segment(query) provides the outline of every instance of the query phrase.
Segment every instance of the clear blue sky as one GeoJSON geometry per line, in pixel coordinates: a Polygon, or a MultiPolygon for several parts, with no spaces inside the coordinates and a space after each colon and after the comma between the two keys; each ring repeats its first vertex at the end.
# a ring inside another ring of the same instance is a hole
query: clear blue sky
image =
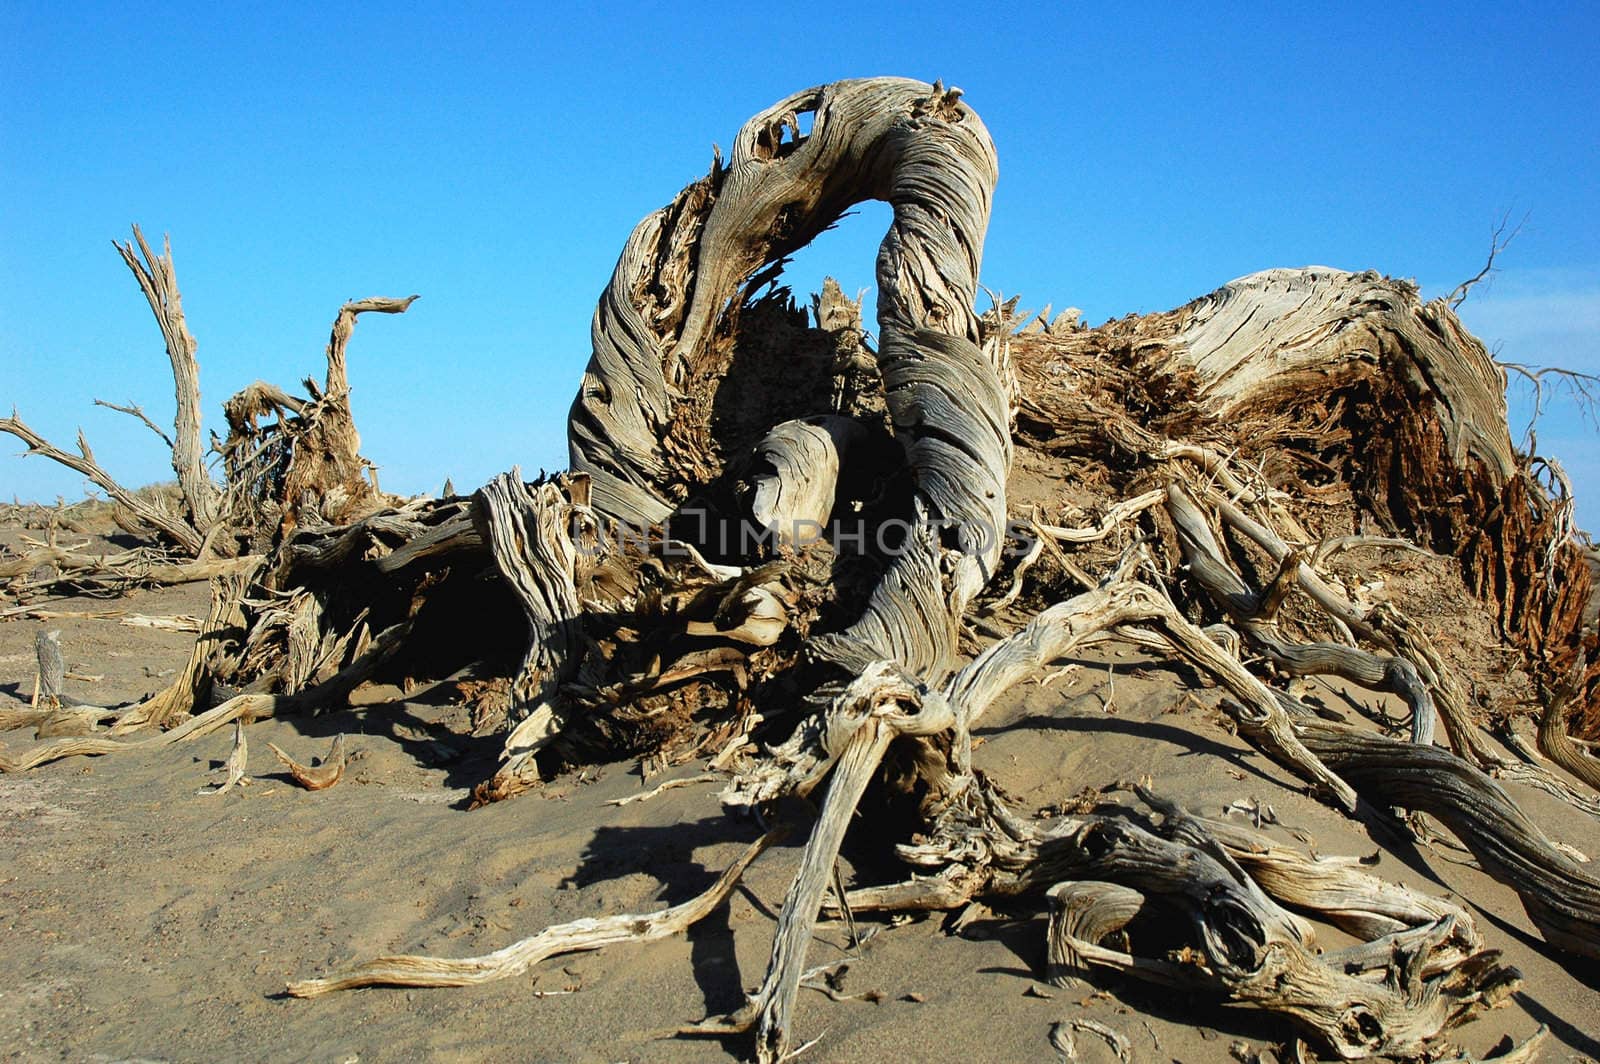
{"type": "MultiPolygon", "coordinates": [[[[1232,15],[1215,3],[1130,10],[1053,4],[1012,11],[972,4],[806,4],[765,17],[734,7],[431,4],[354,8],[63,4],[4,0],[0,10],[0,401],[64,446],[82,424],[102,461],[128,484],[170,477],[160,442],[125,416],[91,407],[91,398],[136,402],[168,422],[173,398],[159,335],[134,283],[109,246],[137,220],[152,238],[171,233],[189,322],[199,341],[207,426],[221,429],[220,401],[258,376],[288,386],[318,370],[331,316],[345,298],[422,293],[405,317],[364,317],[350,348],[356,419],[389,490],[435,491],[448,475],[464,490],[511,466],[563,467],[565,413],[587,356],[591,308],[632,225],[701,173],[746,117],[792,90],[843,77],[893,73],[962,85],[997,140],[1002,172],[983,270],[985,284],[1032,305],[1081,306],[1089,320],[1173,307],[1249,271],[1314,263],[1414,277],[1435,295],[1478,270],[1500,215],[1531,216],[1491,287],[1474,292],[1463,317],[1504,358],[1600,371],[1600,8],[1593,4],[1263,5],[1232,15]]],[[[788,280],[802,294],[831,272],[849,289],[868,285],[887,210],[873,204],[803,255],[788,280]]],[[[1584,526],[1600,530],[1600,462],[1593,429],[1560,403],[1541,422],[1540,440],[1578,479],[1584,526]]],[[[83,479],[20,450],[0,437],[0,498],[80,497],[83,479]]]]}

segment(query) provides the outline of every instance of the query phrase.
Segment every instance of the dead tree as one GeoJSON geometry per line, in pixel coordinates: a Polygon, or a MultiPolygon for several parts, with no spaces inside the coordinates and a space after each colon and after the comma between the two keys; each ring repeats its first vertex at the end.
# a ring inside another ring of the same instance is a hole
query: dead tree
{"type": "Polygon", "coordinates": [[[45,456],[83,474],[141,522],[155,530],[190,557],[198,556],[218,516],[218,488],[206,470],[202,445],[197,344],[185,321],[169,240],[165,242],[161,256],[153,253],[137,225],[133,226],[134,242],[113,244],[141,287],[161,330],[171,366],[176,396],[176,411],[173,436],[167,436],[135,405],[122,406],[97,401],[101,405],[135,416],[159,435],[169,448],[182,499],[182,513],[172,513],[126,489],[98,464],[81,430],[77,437],[77,455],[56,448],[32,431],[14,410],[10,418],[0,419],[0,429],[24,441],[30,454],[45,456]]]}
{"type": "Polygon", "coordinates": [[[117,250],[141,287],[161,330],[172,369],[176,399],[175,432],[170,444],[173,467],[184,502],[185,519],[203,537],[218,519],[218,490],[206,468],[201,432],[199,368],[195,355],[198,345],[186,325],[169,239],[164,240],[163,255],[154,256],[137,226],[132,229],[139,248],[137,255],[132,244],[116,244],[117,250]]]}
{"type": "Polygon", "coordinates": [[[207,468],[207,449],[202,443],[197,343],[186,323],[169,240],[157,256],[136,225],[133,242],[114,244],[147,299],[164,339],[176,392],[175,430],[168,436],[137,404],[95,403],[134,416],[152,430],[170,450],[181,502],[176,511],[163,505],[156,495],[128,490],[98,463],[81,430],[77,437],[77,455],[56,447],[33,431],[16,413],[0,420],[0,430],[23,440],[30,454],[43,456],[78,471],[110,496],[138,525],[154,530],[170,547],[198,564],[142,550],[111,558],[40,549],[0,563],[0,579],[24,577],[45,563],[68,572],[71,578],[54,577],[45,585],[25,580],[11,589],[21,593],[58,583],[113,589],[139,584],[204,580],[218,574],[216,560],[261,553],[299,524],[349,523],[394,501],[380,491],[374,466],[359,454],[360,441],[350,407],[346,348],[360,313],[404,313],[417,298],[373,298],[345,303],[335,318],[327,350],[324,384],[304,381],[309,398],[296,397],[271,384],[257,381],[223,404],[229,436],[211,445],[222,462],[225,484],[220,489],[207,468]]]}
{"type": "Polygon", "coordinates": [[[1520,897],[1548,942],[1577,955],[1600,956],[1600,880],[1543,836],[1494,778],[1534,782],[1592,814],[1600,801],[1541,765],[1497,754],[1486,729],[1515,719],[1519,696],[1462,648],[1437,641],[1427,603],[1371,600],[1366,583],[1396,550],[1441,567],[1534,676],[1563,681],[1542,717],[1545,746],[1560,749],[1568,706],[1597,721],[1590,575],[1560,508],[1510,443],[1501,370],[1446,306],[1377,273],[1271,269],[1172,311],[1081,328],[1074,317],[973,309],[997,157],[984,125],[955,90],[901,79],[867,79],[797,92],[744,124],[729,156],[633,230],[593,318],[593,353],[568,420],[572,471],[526,484],[515,470],[471,496],[388,504],[357,489],[351,461],[325,463],[310,494],[290,489],[295,443],[319,425],[355,453],[347,408],[334,412],[336,325],[326,389],[303,401],[261,385],[230,408],[229,497],[249,502],[260,565],[219,586],[206,636],[169,700],[129,710],[114,731],[177,725],[153,738],[73,737],[0,765],[18,771],[60,756],[162,746],[239,721],[328,703],[370,676],[448,678],[470,663],[494,678],[459,685],[504,758],[476,799],[505,800],[564,766],[627,755],[659,765],[704,757],[729,776],[724,805],[778,821],[706,894],[669,910],[563,924],[480,958],[389,957],[288,988],[302,997],[363,985],[459,986],[513,975],[557,953],[673,934],[712,911],[777,834],[795,829],[782,798],[810,795],[820,807],[783,908],[766,976],[743,1010],[695,1029],[753,1032],[758,1059],[784,1059],[807,947],[845,837],[873,781],[918,809],[920,836],[896,848],[906,878],[848,892],[853,912],[951,909],[981,897],[1032,898],[1053,910],[1048,951],[1057,979],[1110,969],[1274,1011],[1339,1058],[1432,1055],[1446,1029],[1503,999],[1519,982],[1461,908],[1192,815],[1137,784],[1125,815],[1067,814],[1048,824],[1021,818],[972,762],[972,728],[1006,691],[1094,640],[1115,637],[1157,650],[1219,688],[1238,732],[1334,806],[1429,810],[1520,897]],[[868,197],[887,200],[895,213],[878,258],[878,347],[835,284],[818,299],[814,324],[774,280],[784,258],[868,197]],[[1278,680],[1326,674],[1404,699],[1410,719],[1327,722],[1278,680]],[[1149,904],[1186,914],[1189,964],[1106,944],[1149,904]],[[1319,954],[1303,914],[1317,914],[1357,936],[1349,950],[1319,954]],[[232,695],[208,707],[207,684],[232,695]]]}

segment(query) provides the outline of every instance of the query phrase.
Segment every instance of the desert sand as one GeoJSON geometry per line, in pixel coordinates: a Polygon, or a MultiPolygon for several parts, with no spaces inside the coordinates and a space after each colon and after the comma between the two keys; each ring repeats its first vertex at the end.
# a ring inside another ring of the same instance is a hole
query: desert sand
{"type": "MultiPolygon", "coordinates": [[[[0,1054],[9,1060],[322,1061],[680,1061],[740,1058],[746,1041],[676,1035],[676,1028],[736,1008],[765,969],[776,914],[799,856],[799,839],[760,858],[726,909],[674,939],[552,959],[524,977],[466,990],[371,989],[296,1001],[283,985],[388,951],[471,956],[576,917],[650,911],[696,894],[760,831],[719,809],[716,783],[695,784],[622,806],[608,804],[704,768],[691,763],[645,781],[633,762],[568,774],[521,798],[467,811],[470,788],[492,768],[500,737],[476,738],[449,685],[410,691],[369,683],[347,708],[248,727],[250,784],[219,796],[196,793],[216,785],[233,740],[227,730],[165,749],[63,761],[0,780],[0,1054]],[[338,786],[315,793],[296,788],[266,742],[308,762],[345,733],[352,761],[338,786]]],[[[1384,825],[1358,823],[1304,795],[1302,785],[1235,736],[1196,677],[1112,644],[1016,690],[984,720],[976,762],[1027,811],[1052,812],[1088,789],[1142,777],[1198,814],[1253,822],[1259,810],[1266,833],[1322,854],[1375,855],[1375,873],[1430,893],[1465,899],[1488,940],[1526,974],[1521,992],[1451,1038],[1476,1056],[1549,1025],[1541,1061],[1600,1060],[1600,971],[1543,943],[1510,890],[1484,876],[1446,834],[1412,849],[1384,825]]],[[[863,945],[852,949],[844,921],[824,918],[808,963],[847,965],[835,995],[803,990],[795,1037],[810,1061],[1018,1061],[1056,1059],[1049,1037],[1053,1024],[1091,1019],[1127,1038],[1134,1061],[1289,1060],[1295,1032],[1277,1017],[1108,978],[1066,989],[1043,982],[1045,913],[1032,900],[1006,912],[985,907],[888,922],[859,917],[863,945]]],[[[192,635],[124,626],[114,618],[12,618],[0,623],[0,705],[29,700],[37,630],[59,628],[69,667],[68,696],[97,705],[119,705],[161,688],[188,656],[192,635]]],[[[38,599],[37,610],[204,615],[205,585],[188,585],[111,599],[38,599]]],[[[1600,857],[1600,824],[1515,783],[1508,788],[1555,840],[1600,857]]],[[[848,884],[893,879],[882,840],[850,838],[844,853],[848,884]]],[[[1079,1061],[1116,1059],[1096,1033],[1073,1032],[1079,1061]]],[[[0,734],[12,756],[33,744],[30,730],[0,734]]],[[[1320,928],[1327,949],[1349,942],[1332,928],[1320,928]]]]}

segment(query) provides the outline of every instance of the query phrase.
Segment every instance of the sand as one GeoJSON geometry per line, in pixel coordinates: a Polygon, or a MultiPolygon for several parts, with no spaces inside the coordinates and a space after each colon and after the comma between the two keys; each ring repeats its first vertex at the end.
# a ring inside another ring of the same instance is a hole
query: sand
{"type": "MultiPolygon", "coordinates": [[[[661,782],[621,763],[559,777],[533,795],[468,812],[468,791],[492,763],[498,741],[470,737],[468,715],[439,688],[411,692],[370,684],[352,707],[249,727],[251,785],[220,796],[202,796],[232,745],[227,731],[161,750],[70,760],[0,779],[0,1050],[6,1060],[328,1061],[675,1061],[739,1059],[744,1039],[673,1037],[675,1027],[735,1008],[763,974],[777,910],[798,860],[801,840],[763,856],[726,909],[676,939],[553,959],[526,976],[468,990],[370,989],[303,1001],[283,996],[283,984],[387,951],[480,954],[554,923],[591,915],[649,911],[698,893],[758,830],[720,811],[715,785],[699,784],[621,807],[606,804],[661,782]],[[353,759],[341,784],[316,794],[295,788],[265,745],[270,740],[307,762],[343,731],[353,759]]],[[[1054,679],[1020,686],[984,719],[976,761],[1029,812],[1060,804],[1086,788],[1147,775],[1157,791],[1211,816],[1240,799],[1271,807],[1276,838],[1309,832],[1318,853],[1381,854],[1374,872],[1430,892],[1465,898],[1488,940],[1526,973],[1526,987],[1507,1004],[1453,1034],[1474,1054],[1550,1025],[1543,1061],[1600,1060],[1600,970],[1545,946],[1510,890],[1488,879],[1447,838],[1411,853],[1303,795],[1295,781],[1228,731],[1208,689],[1186,698],[1191,677],[1110,646],[1054,679]]],[[[807,1061],[1051,1061],[1050,1026],[1076,1017],[1099,1021],[1127,1038],[1136,1061],[1224,1062],[1286,1042],[1293,1032],[1284,1019],[1108,978],[1067,990],[1042,983],[1045,913],[1030,903],[901,921],[860,919],[869,941],[852,950],[842,921],[821,921],[809,963],[849,962],[842,992],[878,998],[840,1002],[803,990],[793,1033],[807,1061]]],[[[70,668],[104,678],[68,681],[69,695],[94,704],[120,704],[160,688],[186,658],[192,637],[95,619],[0,621],[0,705],[30,695],[35,632],[59,627],[70,668]]],[[[1554,838],[1600,860],[1600,823],[1515,785],[1512,792],[1554,838]]],[[[207,590],[195,585],[102,602],[70,598],[40,607],[204,615],[207,590]]],[[[846,843],[847,880],[881,883],[897,871],[862,828],[846,843]]],[[[1112,1061],[1110,1047],[1079,1031],[1079,1060],[1112,1061]]],[[[31,731],[0,733],[11,755],[32,746],[31,731]]]]}

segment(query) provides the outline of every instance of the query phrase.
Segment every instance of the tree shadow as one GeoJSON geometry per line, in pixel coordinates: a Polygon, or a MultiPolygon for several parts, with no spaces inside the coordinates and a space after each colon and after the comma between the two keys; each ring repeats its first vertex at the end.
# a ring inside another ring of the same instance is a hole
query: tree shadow
{"type": "Polygon", "coordinates": [[[1385,853],[1396,858],[1414,873],[1448,892],[1453,890],[1419,849],[1413,836],[1404,823],[1385,807],[1373,803],[1365,797],[1358,795],[1356,809],[1351,819],[1366,829],[1368,839],[1385,853]]]}
{"type": "MultiPolygon", "coordinates": [[[[314,715],[303,714],[287,719],[303,737],[328,742],[337,734],[345,733],[348,753],[353,758],[361,749],[360,740],[368,737],[389,739],[418,764],[444,770],[443,787],[465,792],[451,807],[465,810],[471,802],[470,790],[494,773],[504,742],[504,735],[475,736],[419,713],[419,703],[404,698],[314,715]]],[[[313,754],[320,757],[326,750],[325,744],[313,754]]]]}
{"type": "Polygon", "coordinates": [[[1184,749],[1182,756],[1209,755],[1225,761],[1237,769],[1280,787],[1283,783],[1244,759],[1250,751],[1225,745],[1191,731],[1155,721],[1144,721],[1107,715],[1058,715],[1035,713],[1001,724],[975,729],[974,736],[990,736],[1025,727],[1092,734],[1118,734],[1140,739],[1155,739],[1184,749]]]}
{"type": "MultiPolygon", "coordinates": [[[[1294,1031],[1287,1018],[1233,1004],[1216,995],[1215,1008],[1199,1012],[1207,1000],[1204,995],[1182,994],[1108,971],[1095,970],[1088,978],[1078,978],[1074,987],[1048,991],[1058,995],[1081,995],[1087,989],[1103,991],[1136,1014],[1161,1020],[1179,1027],[1215,1030],[1220,1036],[1271,1044],[1281,1042],[1294,1031]],[[1204,1016],[1204,1024],[1197,1022],[1197,1014],[1204,1016]]],[[[1003,944],[1021,963],[1016,967],[991,965],[976,970],[985,974],[1012,975],[1031,984],[1045,983],[1047,920],[1039,910],[1008,906],[994,918],[973,920],[957,933],[965,939],[983,938],[1003,944]]],[[[1129,1029],[1121,1033],[1137,1044],[1136,1031],[1129,1029]]]]}
{"type": "MultiPolygon", "coordinates": [[[[680,904],[707,890],[725,867],[710,867],[695,857],[695,850],[712,845],[753,842],[761,830],[749,820],[719,814],[661,826],[600,826],[593,834],[574,872],[561,885],[579,888],[642,872],[658,880],[657,900],[667,906],[680,904]]],[[[691,950],[691,971],[701,993],[707,1018],[736,1012],[745,1002],[745,987],[735,948],[735,933],[730,920],[727,901],[685,931],[691,950]]],[[[746,1048],[743,1035],[708,1033],[696,1036],[719,1040],[727,1052],[737,1054],[746,1048]]],[[[779,846],[796,847],[804,845],[804,833],[794,832],[779,846]]],[[[776,918],[761,900],[746,890],[744,895],[763,913],[776,918]]]]}
{"type": "MultiPolygon", "coordinates": [[[[1600,990],[1600,962],[1578,956],[1561,950],[1541,937],[1524,931],[1474,900],[1467,898],[1473,909],[1502,932],[1560,968],[1574,979],[1595,990],[1600,990]]],[[[1600,1052],[1585,1050],[1590,1056],[1600,1059],[1600,1052]]],[[[1590,1040],[1590,1045],[1600,1050],[1600,1044],[1590,1040]]],[[[1519,992],[1519,1000],[1523,995],[1519,992]]]]}
{"type": "MultiPolygon", "coordinates": [[[[1557,1015],[1526,991],[1520,989],[1512,997],[1536,1021],[1549,1027],[1551,1034],[1558,1040],[1573,1050],[1592,1060],[1600,1060],[1600,1041],[1557,1015]]],[[[1592,988],[1598,986],[1591,966],[1584,981],[1592,988]]],[[[1569,966],[1568,971],[1575,975],[1579,974],[1576,968],[1569,966]]]]}

